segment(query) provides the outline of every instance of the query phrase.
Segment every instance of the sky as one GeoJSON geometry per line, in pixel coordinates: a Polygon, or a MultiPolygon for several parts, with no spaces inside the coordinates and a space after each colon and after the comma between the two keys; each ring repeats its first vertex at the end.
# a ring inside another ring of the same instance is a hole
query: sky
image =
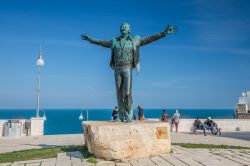
{"type": "Polygon", "coordinates": [[[119,35],[119,28],[122,23],[126,22],[130,24],[132,29],[131,35],[143,37],[161,32],[170,24],[178,26],[179,30],[177,34],[170,35],[162,39],[140,48],[141,64],[141,71],[139,75],[133,72],[133,90],[132,94],[135,108],[139,103],[145,108],[234,108],[242,92],[250,89],[250,1],[246,0],[188,0],[184,1],[150,0],[103,1],[93,0],[73,0],[69,1],[63,0],[0,0],[0,108],[36,108],[37,69],[36,62],[41,44],[45,64],[42,68],[41,75],[41,108],[113,108],[116,104],[116,97],[114,77],[114,72],[109,66],[111,50],[103,47],[97,46],[81,40],[80,35],[86,33],[95,38],[109,40],[119,35]]]}

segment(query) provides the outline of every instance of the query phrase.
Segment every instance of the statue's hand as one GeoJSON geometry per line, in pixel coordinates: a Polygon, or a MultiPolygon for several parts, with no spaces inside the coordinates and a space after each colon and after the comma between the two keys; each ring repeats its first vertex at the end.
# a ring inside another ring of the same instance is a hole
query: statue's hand
{"type": "Polygon", "coordinates": [[[85,33],[81,35],[82,40],[85,40],[90,41],[90,36],[89,36],[85,33]]]}
{"type": "Polygon", "coordinates": [[[178,27],[172,25],[168,25],[165,30],[165,34],[174,34],[178,31],[178,27]]]}
{"type": "Polygon", "coordinates": [[[135,75],[139,75],[140,71],[140,64],[139,62],[136,66],[137,74],[135,75]]]}

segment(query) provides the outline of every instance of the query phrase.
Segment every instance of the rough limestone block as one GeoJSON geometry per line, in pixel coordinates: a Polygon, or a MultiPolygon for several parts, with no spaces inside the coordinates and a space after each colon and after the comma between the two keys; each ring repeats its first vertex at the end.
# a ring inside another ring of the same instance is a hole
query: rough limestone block
{"type": "Polygon", "coordinates": [[[101,158],[108,160],[116,160],[125,161],[154,156],[165,153],[169,153],[171,148],[170,131],[170,127],[168,123],[164,122],[150,121],[146,120],[144,121],[135,121],[132,123],[126,123],[106,121],[87,121],[83,122],[84,134],[86,144],[90,153],[93,153],[96,157],[101,158]]]}

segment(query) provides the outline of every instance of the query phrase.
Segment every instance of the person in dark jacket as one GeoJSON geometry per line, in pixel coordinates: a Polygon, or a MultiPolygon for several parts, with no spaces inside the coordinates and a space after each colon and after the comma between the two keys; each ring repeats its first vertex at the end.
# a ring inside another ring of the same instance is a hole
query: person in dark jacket
{"type": "Polygon", "coordinates": [[[204,126],[211,131],[211,133],[215,135],[216,131],[216,127],[217,127],[216,123],[210,118],[212,117],[208,117],[206,121],[204,122],[204,126]]]}
{"type": "Polygon", "coordinates": [[[133,115],[133,120],[137,120],[136,114],[134,112],[133,115]]]}
{"type": "Polygon", "coordinates": [[[113,121],[116,121],[118,118],[118,107],[116,106],[112,113],[113,121]]]}

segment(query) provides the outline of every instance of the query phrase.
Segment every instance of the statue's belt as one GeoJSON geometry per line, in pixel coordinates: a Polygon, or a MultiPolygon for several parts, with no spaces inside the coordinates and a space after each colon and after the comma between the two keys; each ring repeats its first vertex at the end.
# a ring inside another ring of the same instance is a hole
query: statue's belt
{"type": "Polygon", "coordinates": [[[113,66],[118,67],[132,67],[132,63],[131,62],[129,63],[115,63],[115,65],[113,66]]]}

